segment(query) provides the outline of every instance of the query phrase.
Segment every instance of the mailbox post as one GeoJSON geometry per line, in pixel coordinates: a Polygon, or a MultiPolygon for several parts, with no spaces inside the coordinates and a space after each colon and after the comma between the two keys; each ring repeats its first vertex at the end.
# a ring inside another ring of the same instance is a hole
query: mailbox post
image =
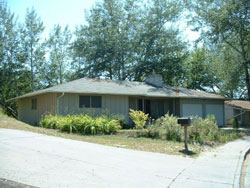
{"type": "Polygon", "coordinates": [[[192,119],[188,118],[178,118],[178,124],[181,124],[181,126],[184,126],[184,137],[185,147],[185,151],[188,152],[188,131],[187,129],[189,125],[190,127],[192,123],[192,119]]]}

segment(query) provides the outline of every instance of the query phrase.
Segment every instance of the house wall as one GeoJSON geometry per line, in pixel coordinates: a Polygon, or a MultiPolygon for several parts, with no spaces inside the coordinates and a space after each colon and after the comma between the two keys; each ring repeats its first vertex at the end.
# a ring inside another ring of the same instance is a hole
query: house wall
{"type": "Polygon", "coordinates": [[[215,116],[217,123],[219,126],[223,126],[225,123],[224,101],[223,100],[207,99],[180,99],[180,117],[191,116],[198,116],[204,118],[206,118],[208,114],[215,115],[215,116]]]}
{"type": "Polygon", "coordinates": [[[240,109],[236,109],[233,107],[229,105],[225,105],[225,114],[226,124],[228,125],[232,125],[232,122],[231,122],[234,117],[236,117],[239,122],[240,122],[242,126],[250,126],[250,111],[249,111],[244,112],[243,110],[243,108],[241,112],[240,109]],[[242,113],[243,111],[244,113],[242,113]]]}
{"type": "Polygon", "coordinates": [[[47,93],[49,94],[44,94],[33,97],[27,98],[19,99],[17,103],[18,105],[18,118],[19,120],[29,124],[36,125],[38,125],[42,116],[47,113],[55,113],[56,111],[56,94],[54,93],[47,93]],[[37,109],[33,109],[31,108],[32,104],[32,99],[37,99],[37,109]]]}
{"type": "Polygon", "coordinates": [[[236,116],[236,117],[239,122],[241,126],[250,126],[250,111],[243,112],[245,111],[237,109],[236,109],[232,110],[234,111],[234,116],[236,116]]]}
{"type": "Polygon", "coordinates": [[[231,121],[234,117],[234,110],[231,106],[227,105],[225,105],[225,117],[226,125],[232,125],[231,121]]]}
{"type": "Polygon", "coordinates": [[[101,113],[105,113],[109,112],[111,114],[121,114],[125,116],[126,118],[127,123],[128,121],[128,117],[129,101],[128,96],[105,95],[101,95],[83,94],[65,94],[64,96],[60,98],[59,103],[59,114],[65,115],[70,114],[89,113],[87,114],[94,115],[100,115],[101,113]],[[90,96],[102,96],[102,108],[79,108],[79,96],[85,96],[83,95],[90,96]]]}
{"type": "Polygon", "coordinates": [[[248,111],[243,114],[242,115],[242,125],[245,126],[250,126],[250,111],[248,111]]]}
{"type": "Polygon", "coordinates": [[[174,100],[172,99],[161,98],[153,97],[129,97],[129,108],[131,109],[138,110],[138,100],[141,99],[146,100],[150,100],[151,104],[151,114],[154,116],[162,116],[166,114],[167,113],[173,114],[173,110],[174,100]],[[159,105],[159,103],[161,103],[164,105],[159,105]]]}
{"type": "MultiPolygon", "coordinates": [[[[38,125],[41,118],[44,114],[49,113],[56,113],[58,108],[58,113],[62,115],[83,113],[87,113],[93,115],[99,115],[103,113],[109,112],[111,114],[121,114],[125,116],[127,124],[129,121],[129,108],[138,110],[138,106],[137,100],[143,98],[151,101],[151,112],[156,116],[160,116],[165,114],[169,112],[171,114],[182,117],[187,116],[193,116],[197,115],[204,118],[209,114],[214,114],[218,123],[220,126],[225,124],[224,115],[224,101],[222,100],[189,99],[182,99],[160,98],[131,97],[127,96],[107,95],[102,95],[102,108],[90,109],[92,108],[79,108],[79,97],[85,94],[64,94],[59,100],[58,107],[57,104],[57,100],[61,93],[47,93],[49,94],[44,94],[33,97],[18,100],[18,119],[29,124],[38,125]],[[31,100],[35,98],[37,99],[37,109],[32,111],[31,107],[32,103],[31,100]],[[157,107],[159,102],[164,104],[160,111],[157,107]]],[[[247,122],[249,122],[249,118],[248,114],[244,115],[247,122]]],[[[95,95],[86,94],[84,95],[91,96],[95,95]]]]}

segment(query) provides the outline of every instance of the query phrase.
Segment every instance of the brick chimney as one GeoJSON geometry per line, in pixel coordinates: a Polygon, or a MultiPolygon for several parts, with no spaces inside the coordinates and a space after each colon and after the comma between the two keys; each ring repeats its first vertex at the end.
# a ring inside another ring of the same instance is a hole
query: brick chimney
{"type": "Polygon", "coordinates": [[[153,72],[153,74],[148,76],[146,79],[146,83],[153,86],[158,87],[162,87],[163,85],[163,83],[162,76],[158,74],[154,74],[153,72]]]}

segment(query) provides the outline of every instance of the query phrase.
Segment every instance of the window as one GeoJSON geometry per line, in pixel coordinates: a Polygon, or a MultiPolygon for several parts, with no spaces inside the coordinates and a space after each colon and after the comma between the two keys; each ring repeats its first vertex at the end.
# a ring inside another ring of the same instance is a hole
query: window
{"type": "Polygon", "coordinates": [[[34,110],[38,109],[37,108],[37,99],[32,99],[31,103],[32,101],[32,104],[31,109],[34,110]]]}
{"type": "Polygon", "coordinates": [[[89,108],[90,106],[90,96],[79,96],[79,107],[81,108],[86,107],[84,108],[89,108]]]}
{"type": "Polygon", "coordinates": [[[101,108],[102,106],[102,100],[101,96],[79,96],[79,108],[101,108]]]}
{"type": "Polygon", "coordinates": [[[101,106],[102,103],[101,96],[91,96],[91,107],[94,108],[101,108],[102,104],[101,106]]]}

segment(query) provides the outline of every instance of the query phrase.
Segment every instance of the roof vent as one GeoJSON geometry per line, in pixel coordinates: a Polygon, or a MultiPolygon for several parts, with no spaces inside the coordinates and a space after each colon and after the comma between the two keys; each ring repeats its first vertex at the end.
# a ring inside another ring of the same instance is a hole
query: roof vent
{"type": "Polygon", "coordinates": [[[152,85],[156,87],[162,87],[163,85],[163,83],[162,76],[158,74],[151,74],[153,75],[149,75],[146,79],[146,83],[152,85]]]}

